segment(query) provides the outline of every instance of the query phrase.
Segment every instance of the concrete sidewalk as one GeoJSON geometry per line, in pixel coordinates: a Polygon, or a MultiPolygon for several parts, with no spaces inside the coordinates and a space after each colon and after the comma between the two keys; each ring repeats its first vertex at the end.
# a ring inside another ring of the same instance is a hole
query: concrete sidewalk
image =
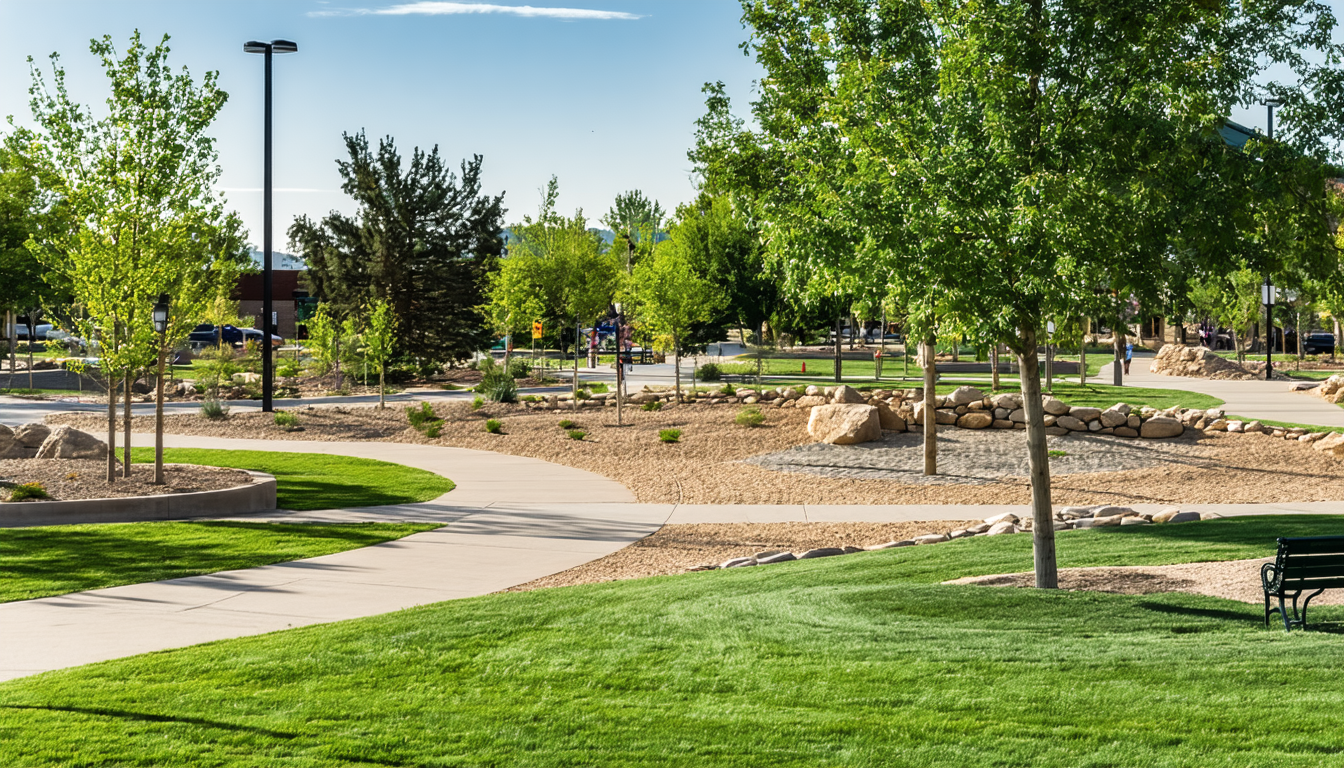
{"type": "MultiPolygon", "coordinates": [[[[1155,374],[1150,371],[1151,357],[1136,357],[1131,362],[1131,374],[1123,379],[1126,386],[1173,389],[1203,393],[1223,400],[1225,405],[1221,406],[1227,414],[1257,419],[1332,427],[1344,427],[1344,409],[1309,394],[1288,391],[1289,382],[1254,380],[1219,380],[1178,377],[1155,374]]],[[[1108,363],[1092,381],[1108,385],[1112,380],[1113,363],[1108,363]]]]}

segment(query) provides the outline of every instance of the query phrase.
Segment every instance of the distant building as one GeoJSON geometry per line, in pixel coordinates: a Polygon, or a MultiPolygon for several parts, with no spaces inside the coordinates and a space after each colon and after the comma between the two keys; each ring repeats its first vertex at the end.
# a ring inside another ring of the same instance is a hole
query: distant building
{"type": "MultiPolygon", "coordinates": [[[[273,310],[276,315],[276,333],[286,339],[294,339],[296,331],[296,310],[293,293],[300,288],[301,269],[283,269],[273,266],[272,274],[273,310]]],[[[262,329],[263,277],[261,272],[241,275],[233,298],[239,302],[240,316],[253,318],[253,328],[262,329]]]]}
{"type": "MultiPolygon", "coordinates": [[[[299,256],[292,254],[276,251],[272,251],[272,264],[273,270],[284,270],[301,271],[306,269],[306,262],[299,256]]],[[[264,255],[262,251],[254,248],[250,252],[252,262],[258,269],[262,269],[264,255]]]]}

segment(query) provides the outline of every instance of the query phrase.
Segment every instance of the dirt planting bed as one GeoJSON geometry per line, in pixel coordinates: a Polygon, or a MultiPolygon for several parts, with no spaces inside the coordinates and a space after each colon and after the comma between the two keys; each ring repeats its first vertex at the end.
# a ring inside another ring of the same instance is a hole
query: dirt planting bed
{"type": "MultiPolygon", "coordinates": [[[[210,422],[192,414],[168,417],[168,433],[285,440],[383,440],[464,447],[530,457],[587,470],[621,481],[643,502],[706,504],[1028,504],[1031,496],[1024,476],[992,476],[992,482],[937,485],[888,479],[861,479],[779,471],[747,463],[743,460],[809,444],[806,410],[762,408],[767,422],[757,429],[735,425],[736,406],[674,405],[650,412],[627,407],[624,427],[616,427],[615,408],[584,409],[577,413],[533,410],[519,405],[490,405],[473,412],[465,401],[435,405],[443,421],[440,438],[431,439],[409,427],[403,408],[394,406],[382,411],[369,407],[307,408],[296,410],[302,431],[283,432],[268,414],[236,413],[223,422],[210,422]],[[586,435],[582,441],[571,440],[557,422],[571,418],[586,435]],[[666,444],[659,441],[659,429],[681,429],[680,443],[666,444]],[[488,417],[502,421],[502,435],[487,434],[483,424],[488,417]]],[[[1204,433],[1174,439],[1124,443],[1161,455],[1141,468],[1061,474],[1052,479],[1052,498],[1058,505],[1288,502],[1344,499],[1344,474],[1339,460],[1313,450],[1310,445],[1257,434],[1204,433]]],[[[1003,466],[1011,466],[1026,450],[1022,431],[993,430],[977,436],[977,451],[1004,456],[1003,466]]],[[[48,419],[100,433],[103,422],[94,414],[64,414],[48,419]]],[[[1102,459],[1109,441],[1118,446],[1123,439],[1097,436],[1087,450],[1102,459]]],[[[136,418],[135,431],[153,431],[150,418],[136,418]]],[[[952,468],[954,444],[949,438],[941,447],[952,468]]],[[[856,465],[869,453],[863,446],[852,446],[856,465]]],[[[966,435],[967,430],[940,428],[950,438],[966,435]]],[[[904,450],[923,450],[914,442],[904,450]]],[[[844,459],[828,455],[831,464],[844,459]]]]}
{"type": "MultiPolygon", "coordinates": [[[[106,463],[100,460],[26,459],[0,460],[0,480],[16,484],[40,482],[53,500],[71,500],[158,495],[218,490],[251,484],[251,476],[239,470],[185,465],[165,465],[165,485],[153,485],[153,465],[134,464],[131,478],[120,477],[112,484],[106,483],[106,463]]],[[[0,499],[7,499],[9,488],[0,488],[0,499]]],[[[18,503],[38,503],[32,501],[18,503]]]]}

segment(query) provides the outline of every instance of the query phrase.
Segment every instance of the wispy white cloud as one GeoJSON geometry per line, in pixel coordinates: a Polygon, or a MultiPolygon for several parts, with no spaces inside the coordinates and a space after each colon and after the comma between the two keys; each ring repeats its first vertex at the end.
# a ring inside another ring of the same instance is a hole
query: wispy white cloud
{"type": "Polygon", "coordinates": [[[505,5],[470,2],[455,2],[443,0],[423,0],[419,2],[405,3],[382,8],[352,8],[312,11],[307,14],[311,17],[386,15],[392,16],[413,15],[444,15],[501,14],[535,18],[552,18],[574,20],[637,20],[643,16],[626,12],[554,7],[538,7],[527,5],[505,5]]]}

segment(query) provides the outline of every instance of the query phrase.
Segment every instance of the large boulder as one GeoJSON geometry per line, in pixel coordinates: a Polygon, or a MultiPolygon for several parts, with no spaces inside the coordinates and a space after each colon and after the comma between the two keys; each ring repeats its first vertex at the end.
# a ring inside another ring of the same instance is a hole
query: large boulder
{"type": "Polygon", "coordinates": [[[36,454],[37,459],[89,459],[106,460],[108,449],[106,444],[92,435],[68,426],[59,426],[43,441],[36,454]]]}
{"type": "Polygon", "coordinates": [[[33,458],[42,444],[52,431],[48,426],[38,423],[23,424],[12,432],[12,442],[8,450],[0,454],[0,458],[33,458]]]}
{"type": "Polygon", "coordinates": [[[989,427],[993,422],[992,414],[982,411],[973,411],[962,415],[957,421],[957,426],[962,428],[971,429],[983,429],[989,427]]]}
{"type": "Polygon", "coordinates": [[[1022,401],[1020,395],[1013,393],[1004,393],[992,397],[991,402],[996,409],[1002,409],[1009,412],[1022,408],[1022,401]]]}
{"type": "Polygon", "coordinates": [[[1150,367],[1151,372],[1162,375],[1219,379],[1249,379],[1254,376],[1253,372],[1235,362],[1221,357],[1204,347],[1192,347],[1176,344],[1167,344],[1160,349],[1150,367]]]}
{"type": "Polygon", "coordinates": [[[1330,433],[1329,435],[1312,443],[1314,449],[1337,457],[1344,457],[1344,433],[1330,433]]]}
{"type": "Polygon", "coordinates": [[[1087,431],[1087,424],[1084,422],[1071,416],[1059,416],[1055,423],[1057,427],[1073,431],[1087,431]]]}
{"type": "Polygon", "coordinates": [[[907,430],[907,422],[902,418],[886,403],[875,399],[874,406],[877,410],[880,424],[882,430],[890,431],[903,432],[907,430]]]}
{"type": "Polygon", "coordinates": [[[1128,420],[1127,407],[1126,412],[1122,412],[1113,407],[1101,412],[1099,417],[1101,424],[1105,427],[1122,427],[1127,425],[1128,420]]]}
{"type": "Polygon", "coordinates": [[[855,389],[847,385],[843,385],[836,388],[833,394],[831,402],[834,404],[860,404],[864,402],[863,396],[855,389]]]}
{"type": "Polygon", "coordinates": [[[1178,419],[1166,416],[1154,416],[1143,423],[1140,432],[1140,437],[1155,439],[1176,437],[1182,435],[1185,427],[1178,419]]]}
{"type": "Polygon", "coordinates": [[[801,408],[806,408],[827,405],[827,400],[824,396],[816,395],[806,395],[797,399],[796,403],[796,407],[801,408]]]}
{"type": "Polygon", "coordinates": [[[1063,402],[1051,396],[1047,396],[1043,398],[1043,408],[1046,413],[1057,416],[1065,415],[1069,413],[1070,407],[1063,402]]]}
{"type": "Polygon", "coordinates": [[[1068,415],[1081,421],[1086,423],[1098,419],[1102,413],[1100,409],[1092,407],[1082,407],[1080,406],[1071,408],[1068,415]]]}
{"type": "Polygon", "coordinates": [[[0,424],[0,460],[6,459],[25,458],[25,454],[23,445],[15,439],[14,431],[6,425],[0,424]]]}
{"type": "Polygon", "coordinates": [[[814,438],[827,443],[837,445],[849,445],[879,440],[881,436],[881,426],[877,407],[859,404],[832,404],[814,407],[811,412],[808,425],[809,434],[814,438]]]}
{"type": "Polygon", "coordinates": [[[953,391],[946,399],[946,403],[949,407],[953,407],[966,405],[984,400],[985,397],[983,391],[971,386],[962,386],[953,391]]]}

